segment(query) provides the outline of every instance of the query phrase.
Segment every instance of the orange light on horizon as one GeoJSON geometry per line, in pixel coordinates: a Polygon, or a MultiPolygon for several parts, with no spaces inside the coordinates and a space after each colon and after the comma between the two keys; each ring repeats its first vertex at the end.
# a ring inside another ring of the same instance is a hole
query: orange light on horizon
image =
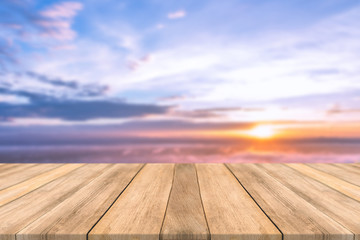
{"type": "Polygon", "coordinates": [[[244,134],[251,137],[262,139],[266,139],[274,137],[276,133],[276,131],[273,126],[269,125],[259,125],[249,130],[244,131],[244,134]]]}

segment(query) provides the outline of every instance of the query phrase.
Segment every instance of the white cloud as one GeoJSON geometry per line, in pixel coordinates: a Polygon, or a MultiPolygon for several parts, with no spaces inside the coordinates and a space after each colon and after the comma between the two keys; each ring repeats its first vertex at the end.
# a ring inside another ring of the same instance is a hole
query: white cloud
{"type": "MultiPolygon", "coordinates": [[[[216,106],[241,106],[283,98],[289,98],[334,93],[359,88],[360,63],[358,59],[360,31],[357,26],[360,14],[359,8],[346,13],[327,19],[309,28],[285,32],[271,32],[255,39],[240,39],[229,36],[222,39],[208,38],[207,41],[194,39],[179,38],[180,43],[160,47],[152,52],[144,49],[142,41],[145,34],[124,26],[119,30],[104,27],[103,32],[129,51],[120,53],[107,44],[93,40],[80,39],[74,43],[77,47],[64,53],[49,54],[37,61],[28,63],[31,69],[39,73],[47,73],[67,79],[73,79],[83,83],[97,83],[110,86],[109,96],[121,96],[125,91],[140,90],[166,95],[180,94],[185,97],[177,101],[182,109],[191,109],[216,106]],[[130,66],[137,71],[128,68],[129,63],[137,63],[130,66]],[[145,56],[150,52],[151,59],[145,56]]],[[[317,109],[310,107],[285,111],[279,106],[273,106],[266,115],[289,119],[300,118],[306,119],[313,118],[318,119],[323,117],[317,109]]],[[[260,120],[266,117],[263,113],[239,113],[231,116],[232,120],[245,119],[253,119],[260,120]]],[[[138,100],[134,94],[132,101],[138,100]]],[[[30,55],[27,59],[33,59],[30,55]]]]}
{"type": "Polygon", "coordinates": [[[165,25],[160,23],[156,25],[156,29],[161,29],[165,28],[165,25]]]}
{"type": "Polygon", "coordinates": [[[174,12],[168,13],[167,17],[170,19],[177,19],[182,18],[186,16],[186,11],[182,10],[179,10],[174,12]]]}
{"type": "MultiPolygon", "coordinates": [[[[123,22],[115,21],[113,22],[104,24],[99,22],[93,23],[94,27],[99,33],[104,38],[106,38],[105,42],[108,43],[115,44],[120,47],[125,49],[133,53],[137,53],[140,50],[141,46],[142,35],[139,33],[129,25],[123,22]],[[112,26],[118,26],[115,28],[112,26]]],[[[105,46],[107,44],[102,44],[105,46]]]]}
{"type": "Polygon", "coordinates": [[[14,104],[25,104],[29,103],[29,99],[27,99],[27,98],[15,95],[4,94],[0,94],[0,105],[1,103],[14,104]]]}
{"type": "Polygon", "coordinates": [[[126,48],[130,50],[133,50],[137,49],[138,45],[138,41],[134,36],[128,35],[122,35],[124,36],[119,36],[119,45],[122,47],[126,48]]]}

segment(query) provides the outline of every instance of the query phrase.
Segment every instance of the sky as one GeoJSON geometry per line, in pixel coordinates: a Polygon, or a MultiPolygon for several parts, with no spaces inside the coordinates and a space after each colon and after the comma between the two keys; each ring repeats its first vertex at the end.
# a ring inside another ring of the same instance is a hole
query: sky
{"type": "Polygon", "coordinates": [[[79,1],[45,0],[0,0],[0,129],[4,143],[11,136],[30,136],[34,132],[43,134],[71,136],[80,134],[87,137],[101,136],[105,138],[124,137],[163,138],[288,138],[303,139],[332,138],[360,138],[360,2],[355,0],[320,0],[314,1],[286,0],[232,0],[224,1],[212,0],[184,1],[138,0],[85,0],[79,1]]]}

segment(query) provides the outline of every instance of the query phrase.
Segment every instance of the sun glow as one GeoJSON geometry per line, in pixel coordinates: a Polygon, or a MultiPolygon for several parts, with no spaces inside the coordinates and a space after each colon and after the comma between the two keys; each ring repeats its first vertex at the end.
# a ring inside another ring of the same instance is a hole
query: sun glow
{"type": "Polygon", "coordinates": [[[245,132],[246,135],[257,138],[263,139],[272,138],[276,133],[276,132],[273,126],[267,125],[259,125],[245,132]]]}

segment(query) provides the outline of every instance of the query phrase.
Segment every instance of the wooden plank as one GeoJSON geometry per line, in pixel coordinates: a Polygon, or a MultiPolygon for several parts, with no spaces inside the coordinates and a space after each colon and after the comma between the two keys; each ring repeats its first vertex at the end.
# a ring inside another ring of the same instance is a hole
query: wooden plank
{"type": "Polygon", "coordinates": [[[7,171],[9,169],[19,166],[23,165],[21,164],[2,164],[0,167],[0,171],[3,172],[7,171]]]}
{"type": "Polygon", "coordinates": [[[38,164],[2,164],[4,165],[0,166],[0,178],[4,178],[2,177],[5,176],[10,172],[16,172],[18,168],[19,169],[24,169],[32,167],[38,164]]]}
{"type": "Polygon", "coordinates": [[[70,172],[84,165],[81,164],[67,164],[60,167],[38,175],[32,178],[2,190],[0,190],[0,207],[40,187],[43,185],[69,173],[70,172]]]}
{"type": "Polygon", "coordinates": [[[91,181],[112,165],[104,164],[88,164],[73,171],[25,195],[21,198],[19,198],[1,207],[0,208],[0,215],[1,219],[0,230],[0,240],[15,240],[15,234],[34,221],[54,208],[59,204],[65,200],[85,186],[91,181]]]}
{"type": "Polygon", "coordinates": [[[210,239],[210,237],[200,195],[199,188],[195,166],[192,164],[176,164],[175,168],[174,179],[166,213],[160,239],[165,240],[187,239],[202,240],[210,239]]]}
{"type": "Polygon", "coordinates": [[[261,164],[258,166],[266,171],[280,182],[327,215],[355,234],[355,240],[360,240],[360,202],[348,197],[333,189],[309,177],[305,176],[297,171],[284,165],[276,164],[261,164]]]}
{"type": "Polygon", "coordinates": [[[277,229],[251,198],[228,169],[222,164],[196,164],[199,182],[204,208],[210,231],[212,240],[226,240],[224,239],[234,240],[239,239],[243,240],[252,239],[273,239],[281,240],[281,234],[277,229]]]}
{"type": "Polygon", "coordinates": [[[11,186],[34,177],[45,172],[49,171],[62,166],[62,164],[19,164],[5,171],[1,171],[0,174],[0,190],[4,189],[11,186]]]}
{"type": "Polygon", "coordinates": [[[355,163],[351,164],[348,165],[350,165],[355,169],[360,170],[360,163],[355,163]]]}
{"type": "Polygon", "coordinates": [[[90,232],[88,236],[89,240],[108,240],[126,239],[130,240],[134,239],[139,240],[158,240],[172,184],[174,168],[174,164],[154,164],[150,165],[146,165],[139,173],[110,209],[90,232]]]}
{"type": "Polygon", "coordinates": [[[308,166],[329,174],[333,176],[348,182],[352,184],[360,186],[360,169],[354,167],[349,164],[307,164],[308,166]]]}
{"type": "Polygon", "coordinates": [[[315,169],[303,164],[286,164],[290,167],[300,172],[305,175],[310,177],[331,187],[340,192],[356,200],[360,201],[360,187],[326,173],[315,169]]]}
{"type": "Polygon", "coordinates": [[[25,168],[30,167],[35,165],[37,164],[2,164],[4,165],[0,166],[0,177],[2,177],[2,176],[7,174],[10,170],[10,172],[12,171],[16,172],[16,169],[19,168],[25,168]]]}
{"type": "Polygon", "coordinates": [[[354,236],[351,232],[320,211],[301,197],[279,182],[259,167],[253,164],[228,164],[228,166],[248,192],[282,232],[285,240],[314,240],[318,239],[337,240],[342,239],[353,240],[354,236]]]}
{"type": "Polygon", "coordinates": [[[338,167],[345,168],[343,169],[348,169],[350,171],[357,172],[355,173],[360,173],[360,164],[357,168],[357,166],[353,164],[347,164],[349,163],[345,164],[335,163],[336,164],[331,164],[336,166],[338,167]]]}
{"type": "Polygon", "coordinates": [[[360,172],[360,165],[358,165],[358,168],[356,164],[352,164],[346,163],[347,164],[337,163],[333,163],[335,164],[331,164],[345,169],[349,169],[351,171],[360,172]]]}
{"type": "Polygon", "coordinates": [[[53,209],[35,221],[15,235],[17,240],[39,240],[43,239],[52,240],[87,240],[87,234],[95,224],[107,210],[133,178],[143,165],[141,164],[117,164],[108,169],[86,186],[70,197],[53,209]]]}
{"type": "Polygon", "coordinates": [[[360,168],[360,162],[358,163],[357,163],[350,164],[356,167],[360,168]]]}

